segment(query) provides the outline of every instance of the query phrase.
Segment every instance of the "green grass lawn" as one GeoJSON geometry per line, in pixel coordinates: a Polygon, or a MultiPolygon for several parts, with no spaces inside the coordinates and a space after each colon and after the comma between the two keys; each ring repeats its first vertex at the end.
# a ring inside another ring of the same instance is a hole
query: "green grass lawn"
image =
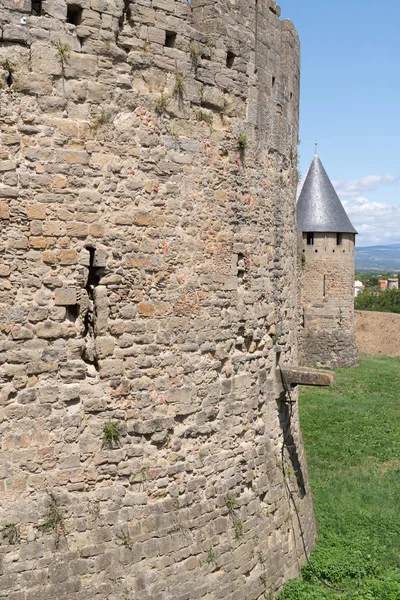
{"type": "Polygon", "coordinates": [[[316,573],[329,584],[344,592],[332,591],[319,582],[308,565],[303,568],[301,579],[290,581],[280,595],[280,600],[329,600],[339,598],[346,600],[400,600],[400,358],[363,356],[359,368],[337,369],[337,383],[331,388],[303,388],[300,397],[300,417],[306,451],[315,511],[318,527],[318,543],[311,555],[311,562],[316,573]]]}

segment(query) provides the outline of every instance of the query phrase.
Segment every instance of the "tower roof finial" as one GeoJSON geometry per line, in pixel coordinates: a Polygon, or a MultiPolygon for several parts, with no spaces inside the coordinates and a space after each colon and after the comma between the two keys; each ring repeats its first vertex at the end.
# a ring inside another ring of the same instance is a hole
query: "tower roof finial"
{"type": "Polygon", "coordinates": [[[315,142],[315,155],[319,154],[318,153],[318,142],[315,142]]]}

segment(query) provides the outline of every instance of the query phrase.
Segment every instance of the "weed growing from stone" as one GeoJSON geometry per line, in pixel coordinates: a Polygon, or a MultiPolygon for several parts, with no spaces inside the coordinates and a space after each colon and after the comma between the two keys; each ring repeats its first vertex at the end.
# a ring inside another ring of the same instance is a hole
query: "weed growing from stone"
{"type": "Polygon", "coordinates": [[[235,497],[229,493],[228,493],[225,498],[226,506],[230,515],[234,514],[235,509],[237,506],[237,501],[235,497]]]}
{"type": "Polygon", "coordinates": [[[55,545],[58,549],[59,542],[61,537],[65,537],[66,533],[64,518],[63,514],[59,506],[58,501],[54,495],[55,494],[50,493],[50,504],[45,522],[37,527],[40,532],[46,533],[53,532],[55,539],[55,545]]]}
{"type": "Polygon", "coordinates": [[[103,433],[102,448],[106,448],[111,449],[116,447],[120,445],[120,433],[115,422],[109,421],[104,424],[103,433]]]}
{"type": "Polygon", "coordinates": [[[15,71],[15,67],[13,65],[9,60],[10,59],[5,59],[2,64],[3,69],[9,73],[10,74],[11,74],[15,71]]]}
{"type": "Polygon", "coordinates": [[[189,45],[189,51],[193,70],[196,72],[198,67],[199,62],[201,53],[199,48],[195,42],[191,41],[189,45]]]}
{"type": "Polygon", "coordinates": [[[160,96],[157,101],[155,106],[155,110],[159,115],[164,114],[167,110],[169,102],[169,100],[167,96],[162,93],[161,92],[160,96]]]}
{"type": "Polygon", "coordinates": [[[213,118],[212,114],[204,112],[205,111],[199,110],[197,114],[197,119],[198,121],[207,123],[210,127],[211,126],[213,122],[213,118]]]}
{"type": "Polygon", "coordinates": [[[243,523],[241,519],[240,518],[236,518],[233,523],[235,535],[235,538],[238,539],[242,537],[243,533],[243,523]]]}
{"type": "Polygon", "coordinates": [[[279,333],[277,333],[275,332],[270,335],[271,338],[274,343],[277,343],[280,338],[283,335],[279,333]]]}
{"type": "Polygon", "coordinates": [[[100,516],[100,502],[98,501],[88,502],[88,511],[94,520],[97,520],[100,516]]]}
{"type": "Polygon", "coordinates": [[[246,134],[242,132],[242,133],[239,134],[237,141],[239,151],[244,152],[246,148],[248,143],[246,134]]]}
{"type": "Polygon", "coordinates": [[[185,84],[183,74],[180,72],[176,72],[175,75],[175,83],[172,94],[174,98],[178,100],[178,102],[182,102],[184,97],[185,89],[185,84]]]}
{"type": "Polygon", "coordinates": [[[19,542],[21,537],[20,532],[20,526],[17,524],[11,523],[5,525],[2,530],[3,537],[7,539],[9,545],[13,545],[19,542]]]}
{"type": "Polygon", "coordinates": [[[132,549],[133,545],[133,541],[128,530],[127,532],[123,531],[122,531],[116,536],[121,540],[121,544],[126,547],[130,549],[132,549]]]}
{"type": "Polygon", "coordinates": [[[103,109],[100,113],[96,115],[93,119],[91,127],[92,130],[96,130],[100,127],[110,122],[111,120],[112,115],[110,111],[107,111],[103,109]]]}
{"type": "Polygon", "coordinates": [[[205,561],[207,564],[211,564],[215,562],[215,555],[213,547],[211,546],[207,552],[207,555],[205,561]]]}
{"type": "Polygon", "coordinates": [[[65,66],[68,59],[70,53],[70,49],[68,45],[64,44],[59,40],[60,41],[56,42],[56,47],[58,55],[61,65],[63,73],[64,73],[65,66]]]}

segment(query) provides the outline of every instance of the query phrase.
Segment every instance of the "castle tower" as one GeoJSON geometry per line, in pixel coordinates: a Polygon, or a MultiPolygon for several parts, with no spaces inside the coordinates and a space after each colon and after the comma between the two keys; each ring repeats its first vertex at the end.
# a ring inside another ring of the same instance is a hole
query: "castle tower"
{"type": "Polygon", "coordinates": [[[352,225],[318,156],[315,155],[305,178],[297,204],[297,224],[301,254],[300,295],[300,319],[299,352],[303,364],[314,364],[334,367],[353,366],[358,362],[354,329],[354,252],[356,231],[352,225]]]}
{"type": "Polygon", "coordinates": [[[297,409],[276,401],[276,365],[297,365],[297,260],[295,207],[299,98],[299,40],[291,21],[280,20],[280,9],[273,0],[17,0],[0,0],[2,43],[0,47],[0,117],[0,478],[1,598],[92,600],[257,600],[274,595],[288,578],[296,576],[315,540],[315,526],[297,409]]]}

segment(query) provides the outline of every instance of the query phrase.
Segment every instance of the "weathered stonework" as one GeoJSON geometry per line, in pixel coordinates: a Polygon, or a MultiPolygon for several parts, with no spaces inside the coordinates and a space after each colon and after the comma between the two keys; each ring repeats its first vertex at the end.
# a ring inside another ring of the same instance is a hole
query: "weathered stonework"
{"type": "Polygon", "coordinates": [[[300,316],[299,355],[303,364],[336,367],[354,366],[359,362],[355,339],[354,318],[354,259],[355,235],[351,233],[342,233],[339,246],[336,233],[320,233],[314,232],[313,245],[307,245],[307,233],[299,234],[299,251],[301,260],[299,293],[302,312],[300,316]]]}
{"type": "Polygon", "coordinates": [[[299,52],[297,35],[291,23],[279,20],[279,7],[271,0],[246,1],[176,0],[75,0],[68,3],[64,0],[0,0],[1,130],[0,183],[1,254],[0,275],[0,438],[2,458],[0,469],[0,598],[10,600],[82,599],[111,600],[258,599],[279,589],[285,580],[298,574],[304,555],[298,520],[287,487],[293,490],[305,544],[311,548],[316,532],[296,409],[275,398],[275,364],[297,364],[295,191],[299,88],[299,52]]]}

